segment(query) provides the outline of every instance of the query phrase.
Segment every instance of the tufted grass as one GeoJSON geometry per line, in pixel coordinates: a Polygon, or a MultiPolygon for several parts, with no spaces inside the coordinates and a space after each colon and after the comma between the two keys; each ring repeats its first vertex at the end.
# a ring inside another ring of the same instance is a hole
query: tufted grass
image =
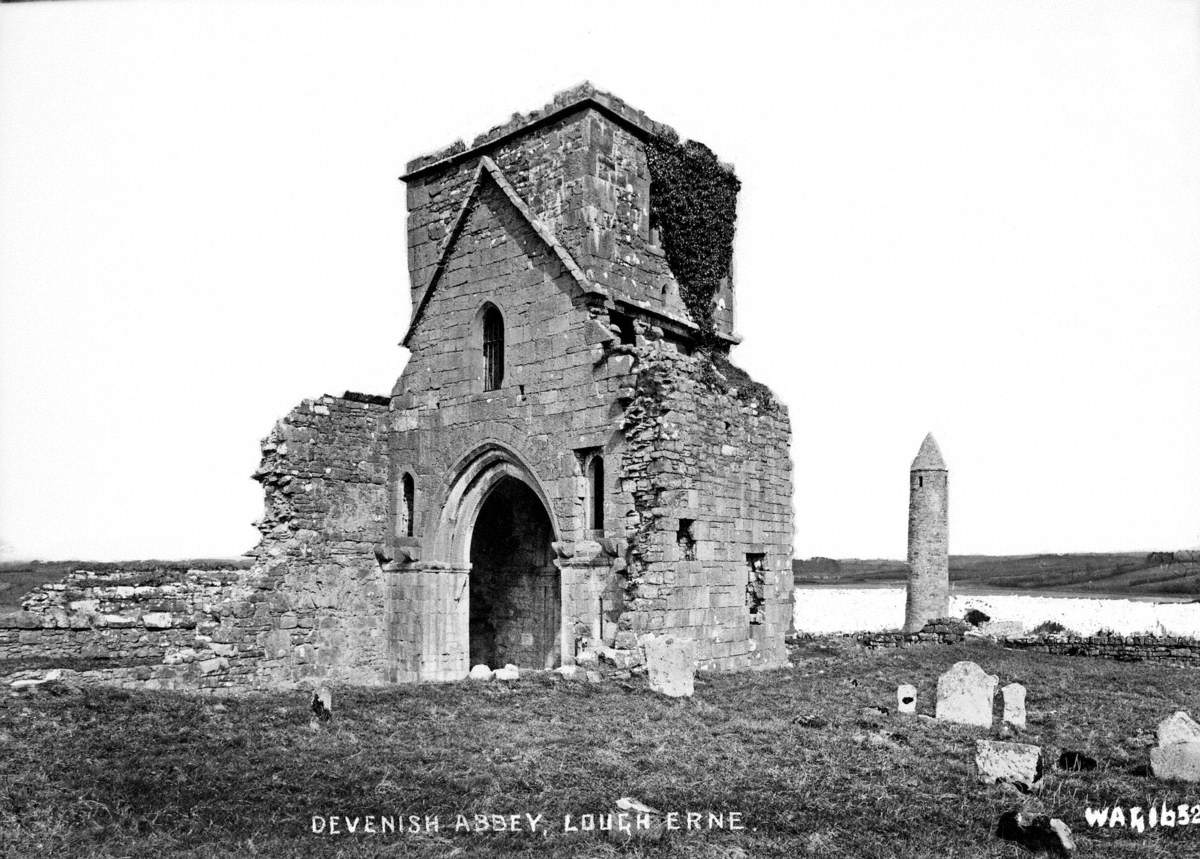
{"type": "Polygon", "coordinates": [[[334,688],[334,720],[313,727],[303,692],[227,699],[46,684],[34,695],[0,697],[0,856],[639,856],[1018,857],[1021,852],[989,834],[999,813],[1024,802],[1064,819],[1076,834],[1081,855],[1132,857],[1200,856],[1200,826],[1135,834],[1121,829],[1088,832],[1083,805],[1200,802],[1200,789],[1140,777],[1157,721],[1179,708],[1200,714],[1200,673],[1188,669],[1010,652],[979,644],[866,653],[816,641],[794,652],[795,669],[736,675],[701,675],[693,699],[673,700],[651,694],[639,680],[592,685],[533,674],[512,685],[467,683],[370,689],[334,688]],[[1005,682],[1025,683],[1031,724],[1022,741],[1039,743],[1052,762],[1063,747],[1083,750],[1102,762],[1093,773],[1048,775],[1040,792],[1029,798],[974,780],[974,741],[986,732],[908,717],[863,712],[866,707],[893,707],[896,683],[915,683],[921,712],[931,712],[937,675],[958,659],[972,659],[1005,682]],[[564,833],[562,816],[607,811],[624,795],[667,811],[742,812],[747,830],[670,831],[660,839],[616,840],[600,833],[564,833]],[[441,832],[413,834],[317,836],[309,832],[312,815],[438,814],[441,832]],[[545,814],[545,834],[454,833],[456,814],[524,814],[545,814]]]}

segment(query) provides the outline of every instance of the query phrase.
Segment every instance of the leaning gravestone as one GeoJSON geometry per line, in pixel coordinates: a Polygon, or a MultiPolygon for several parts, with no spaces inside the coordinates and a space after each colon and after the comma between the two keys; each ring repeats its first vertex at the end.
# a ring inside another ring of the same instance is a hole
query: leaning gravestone
{"type": "Polygon", "coordinates": [[[1025,687],[1018,683],[1011,683],[1001,688],[1003,699],[1003,723],[1022,730],[1026,728],[1026,709],[1025,705],[1026,691],[1025,687]]]}
{"type": "Polygon", "coordinates": [[[900,714],[912,714],[916,712],[916,690],[915,686],[908,684],[903,684],[897,687],[897,709],[900,714]]]}
{"type": "Polygon", "coordinates": [[[981,727],[991,727],[993,703],[998,678],[985,672],[975,663],[968,661],[960,661],[939,677],[937,686],[936,719],[981,727]]]}
{"type": "Polygon", "coordinates": [[[673,697],[684,697],[693,695],[696,658],[696,644],[694,640],[671,637],[647,636],[643,639],[650,690],[673,697]]]}
{"type": "Polygon", "coordinates": [[[1160,722],[1157,729],[1158,746],[1150,751],[1151,769],[1155,777],[1164,780],[1176,780],[1192,782],[1200,782],[1200,727],[1185,711],[1179,711],[1160,722]]]}

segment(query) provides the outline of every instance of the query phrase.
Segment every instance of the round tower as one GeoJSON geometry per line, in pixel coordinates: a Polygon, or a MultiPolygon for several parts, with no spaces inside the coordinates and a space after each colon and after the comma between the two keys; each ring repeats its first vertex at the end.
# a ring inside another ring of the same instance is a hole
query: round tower
{"type": "Polygon", "coordinates": [[[928,433],[911,465],[907,558],[909,569],[904,632],[919,631],[928,621],[948,615],[949,584],[948,545],[948,471],[933,435],[928,433]]]}

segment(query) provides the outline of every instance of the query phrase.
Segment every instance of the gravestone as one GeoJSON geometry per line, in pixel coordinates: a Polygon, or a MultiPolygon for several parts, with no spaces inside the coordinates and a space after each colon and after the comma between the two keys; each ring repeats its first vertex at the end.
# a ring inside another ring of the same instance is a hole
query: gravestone
{"type": "Polygon", "coordinates": [[[981,727],[991,727],[994,696],[998,678],[985,672],[975,663],[961,660],[940,676],[937,687],[936,719],[981,727]]]}
{"type": "Polygon", "coordinates": [[[684,697],[693,695],[696,658],[696,644],[694,640],[670,636],[664,637],[650,635],[643,639],[650,687],[652,691],[673,697],[684,697]]]}
{"type": "Polygon", "coordinates": [[[468,677],[472,680],[486,681],[493,679],[493,671],[486,664],[477,664],[471,668],[468,677]]]}
{"type": "Polygon", "coordinates": [[[977,740],[977,752],[975,760],[981,782],[992,783],[1003,781],[1031,786],[1041,777],[1040,747],[1028,744],[988,740],[977,740]]]}
{"type": "Polygon", "coordinates": [[[1150,765],[1154,776],[1161,780],[1175,780],[1193,782],[1200,782],[1200,727],[1185,711],[1179,711],[1159,723],[1157,730],[1158,746],[1150,750],[1150,765]]]}
{"type": "Polygon", "coordinates": [[[1025,704],[1026,690],[1024,686],[1018,683],[1011,683],[1001,688],[1003,699],[1003,723],[1022,730],[1026,728],[1026,708],[1025,704]]]}
{"type": "Polygon", "coordinates": [[[908,684],[903,684],[897,687],[897,709],[900,714],[914,714],[916,711],[916,690],[915,686],[908,684]]]}

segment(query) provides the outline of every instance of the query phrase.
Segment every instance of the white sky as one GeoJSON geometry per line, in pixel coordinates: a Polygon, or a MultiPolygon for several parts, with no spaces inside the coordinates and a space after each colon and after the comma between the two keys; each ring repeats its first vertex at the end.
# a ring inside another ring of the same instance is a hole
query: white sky
{"type": "Polygon", "coordinates": [[[587,78],[733,161],[743,182],[737,247],[738,363],[772,386],[792,409],[797,555],[904,557],[908,466],[926,430],[935,432],[951,469],[951,551],[1000,553],[1175,548],[1200,545],[1200,21],[1196,2],[1014,2],[567,3],[173,2],[9,3],[0,7],[0,536],[10,557],[142,558],[237,555],[254,545],[262,492],[252,480],[260,439],[299,399],[348,389],[387,393],[406,359],[397,344],[409,315],[401,173],[406,160],[546,103],[553,93],[587,78]]]}

